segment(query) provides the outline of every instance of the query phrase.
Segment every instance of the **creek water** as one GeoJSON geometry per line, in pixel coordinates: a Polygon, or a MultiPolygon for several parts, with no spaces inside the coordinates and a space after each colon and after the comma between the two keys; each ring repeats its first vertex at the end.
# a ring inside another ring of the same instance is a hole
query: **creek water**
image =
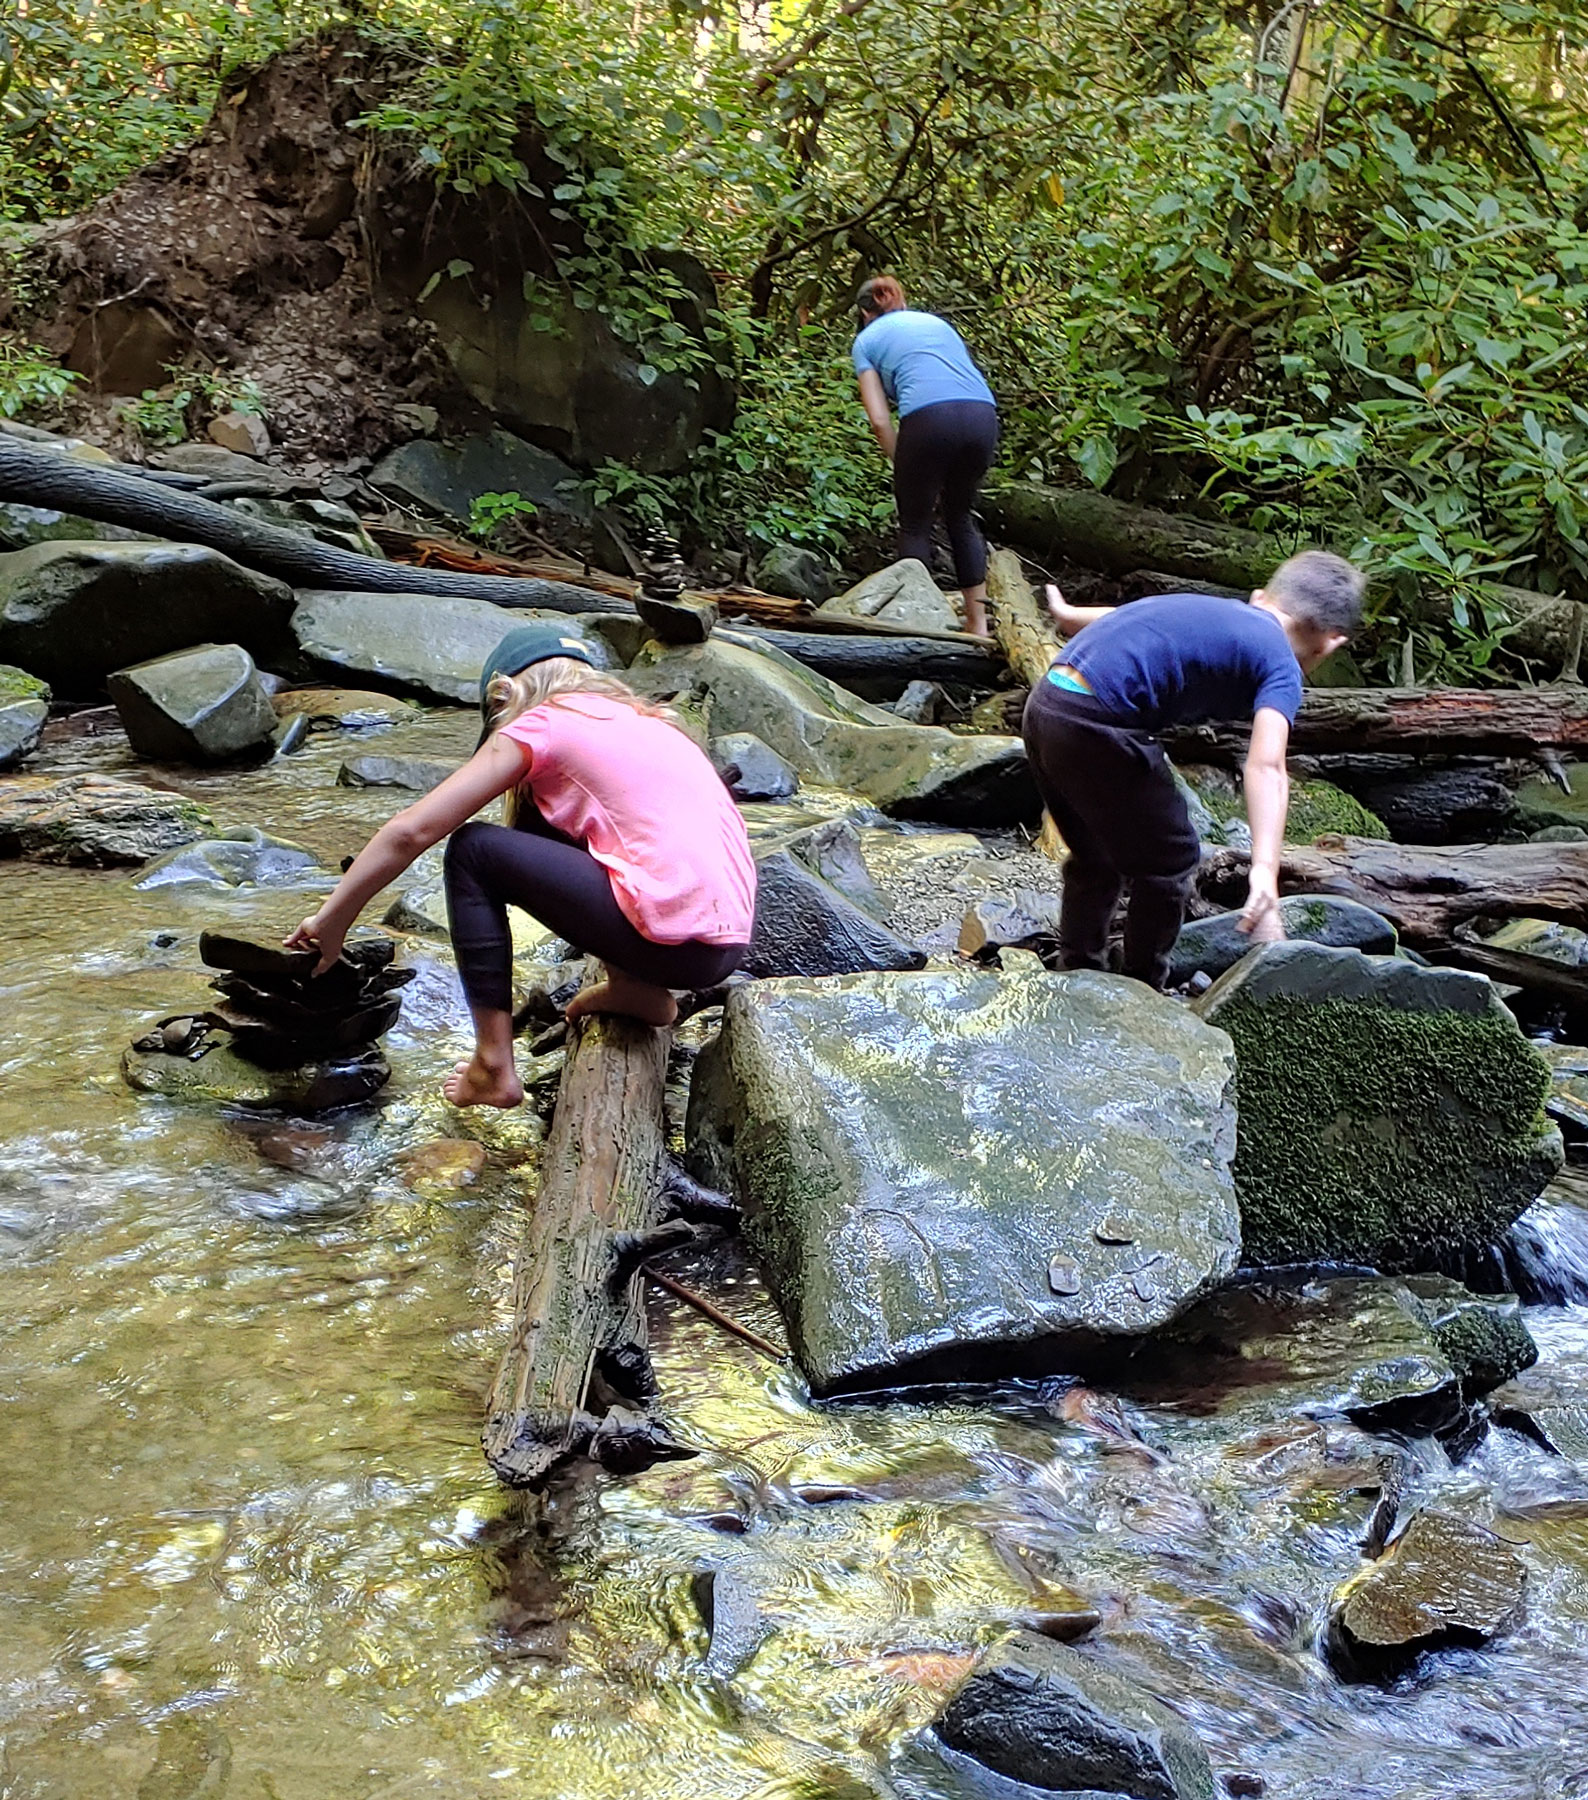
{"type": "MultiPolygon", "coordinates": [[[[439,1101],[438,1080],[465,1045],[462,1003],[442,945],[408,936],[401,954],[421,969],[389,1047],[395,1079],[376,1107],[310,1126],[134,1096],[117,1073],[121,1049],[154,1018],[203,1004],[196,938],[206,925],[279,933],[312,907],[313,892],[135,887],[126,875],[7,864],[0,878],[9,943],[0,1026],[0,1795],[6,1800],[386,1800],[432,1794],[455,1800],[797,1800],[944,1800],[959,1781],[910,1741],[977,1650],[1023,1616],[1096,1608],[1095,1654],[1173,1701],[1207,1742],[1217,1768],[1285,1798],[1472,1796],[1509,1800],[1588,1793],[1588,1492],[1525,1440],[1499,1431],[1460,1468],[1425,1443],[1412,1449],[1411,1494],[1487,1521],[1523,1547],[1532,1579],[1527,1623],[1493,1647],[1443,1654],[1388,1688],[1342,1685],[1315,1654],[1316,1630],[1330,1589],[1353,1571],[1373,1497],[1351,1490],[1349,1436],[1310,1420],[1292,1388],[1257,1372],[1249,1389],[1126,1403],[1032,1387],[927,1404],[812,1406],[791,1374],[668,1299],[651,1296],[657,1368],[675,1430],[701,1454],[622,1481],[583,1480],[534,1505],[497,1490],[476,1446],[484,1392],[502,1338],[517,1214],[532,1199],[540,1128],[532,1115],[458,1115],[439,1101]],[[718,1571],[717,1639],[710,1645],[692,1591],[702,1568],[718,1571]],[[479,1178],[457,1186],[460,1156],[437,1139],[483,1145],[479,1178]]],[[[441,713],[361,741],[331,733],[263,770],[202,776],[151,772],[208,803],[222,822],[262,824],[337,863],[403,796],[334,786],[337,764],[358,749],[437,757],[467,751],[469,721],[441,713]]],[[[1530,1308],[1546,1370],[1588,1407],[1588,1307],[1530,1308]]],[[[748,1324],[776,1337],[780,1322],[752,1272],[728,1255],[695,1275],[748,1324]]],[[[49,747],[38,768],[135,771],[119,738],[49,747]]]]}

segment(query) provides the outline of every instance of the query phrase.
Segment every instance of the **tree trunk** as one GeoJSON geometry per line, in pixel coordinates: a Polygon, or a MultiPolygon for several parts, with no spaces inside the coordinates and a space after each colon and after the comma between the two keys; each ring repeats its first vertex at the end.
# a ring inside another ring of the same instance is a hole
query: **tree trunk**
{"type": "Polygon", "coordinates": [[[968,688],[994,688],[1003,666],[997,652],[977,639],[847,632],[836,635],[802,626],[796,630],[744,625],[720,626],[718,634],[781,650],[813,670],[868,699],[876,699],[876,689],[894,698],[910,681],[919,679],[968,688]]]}
{"type": "MultiPolygon", "coordinates": [[[[1462,927],[1481,917],[1533,917],[1588,929],[1588,845],[1554,843],[1486,846],[1416,847],[1365,839],[1329,837],[1310,847],[1286,846],[1281,857],[1279,884],[1283,894],[1329,894],[1358,901],[1390,919],[1409,946],[1425,952],[1451,949],[1462,927]]],[[[1244,852],[1219,849],[1203,860],[1196,879],[1200,897],[1224,910],[1239,905],[1245,898],[1248,858],[1244,852]]]]}
{"type": "Polygon", "coordinates": [[[492,1386],[482,1443],[493,1472],[508,1486],[540,1488],[569,1461],[586,1457],[608,1468],[628,1470],[693,1453],[671,1437],[652,1414],[656,1391],[649,1364],[639,1262],[694,1235],[688,1225],[661,1226],[666,1169],[663,1096],[671,1034],[614,1016],[594,1016],[570,1025],[566,1061],[534,1206],[527,1216],[515,1269],[513,1332],[492,1386]]]}
{"type": "MultiPolygon", "coordinates": [[[[987,581],[989,612],[995,639],[1014,673],[1028,687],[1043,679],[1058,654],[1060,639],[1026,578],[1018,557],[1009,550],[996,550],[989,559],[987,581]]],[[[1044,812],[1035,846],[1054,860],[1062,861],[1069,853],[1051,816],[1044,812]]]]}
{"type": "MultiPolygon", "coordinates": [[[[1278,564],[1300,546],[1224,523],[1130,505],[1088,489],[1059,489],[1032,482],[1013,482],[985,498],[982,508],[990,524],[1002,535],[1040,559],[1058,558],[1123,578],[1141,571],[1158,571],[1245,592],[1261,587],[1278,564]]],[[[1501,604],[1516,624],[1506,648],[1545,665],[1544,673],[1554,675],[1565,652],[1573,620],[1572,602],[1504,584],[1484,585],[1483,593],[1501,604]]],[[[1430,610],[1448,609],[1448,602],[1430,596],[1430,610]]]]}
{"type": "MultiPolygon", "coordinates": [[[[1533,756],[1542,748],[1572,750],[1588,746],[1588,687],[1554,685],[1514,689],[1307,689],[1290,739],[1293,750],[1316,753],[1388,750],[1444,756],[1464,753],[1533,756]]],[[[1178,761],[1238,761],[1244,756],[1249,727],[1209,723],[1163,734],[1178,761]]]]}
{"type": "Polygon", "coordinates": [[[628,604],[601,593],[560,581],[473,575],[415,567],[368,557],[250,518],[231,509],[135,476],[38,448],[8,435],[0,435],[0,499],[62,510],[173,540],[207,545],[247,567],[265,572],[298,587],[388,593],[413,593],[484,600],[506,608],[540,608],[562,612],[633,611],[628,604]]]}

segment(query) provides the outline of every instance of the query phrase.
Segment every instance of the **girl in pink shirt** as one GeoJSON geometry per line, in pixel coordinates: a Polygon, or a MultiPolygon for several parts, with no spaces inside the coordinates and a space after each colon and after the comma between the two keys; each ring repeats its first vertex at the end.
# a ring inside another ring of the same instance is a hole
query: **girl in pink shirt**
{"type": "Polygon", "coordinates": [[[480,679],[486,731],[473,758],[427,796],[389,821],[358,856],[324,906],[286,940],[289,947],[320,950],[319,973],[337,960],[347,931],[372,897],[443,836],[450,932],[476,1031],[475,1055],[443,1084],[454,1105],[516,1106],[524,1096],[512,1056],[510,903],[519,906],[605,964],[607,980],[576,995],[566,1013],[615,1012],[665,1027],[678,1016],[672,990],[715,987],[737,968],[747,953],[754,919],[755,869],[742,819],[709,760],[661,709],[643,702],[622,681],[594,669],[587,646],[555,625],[539,623],[510,632],[489,659],[480,679]],[[506,793],[507,826],[472,821],[476,811],[506,793]]]}

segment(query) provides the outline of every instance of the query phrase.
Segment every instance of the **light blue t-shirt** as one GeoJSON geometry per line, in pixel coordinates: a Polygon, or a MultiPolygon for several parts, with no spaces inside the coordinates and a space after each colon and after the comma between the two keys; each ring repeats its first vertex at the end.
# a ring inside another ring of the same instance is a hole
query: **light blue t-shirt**
{"type": "Polygon", "coordinates": [[[976,401],[994,404],[992,391],[976,367],[965,344],[953,326],[937,315],[903,308],[880,315],[857,334],[852,351],[856,375],[872,368],[879,375],[885,394],[902,418],[924,407],[948,401],[976,401]]]}

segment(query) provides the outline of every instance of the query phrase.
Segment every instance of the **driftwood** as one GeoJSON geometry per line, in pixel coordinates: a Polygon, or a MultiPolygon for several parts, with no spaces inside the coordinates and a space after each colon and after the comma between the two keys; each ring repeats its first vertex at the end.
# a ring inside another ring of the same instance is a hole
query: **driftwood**
{"type": "Polygon", "coordinates": [[[560,581],[466,574],[401,564],[364,556],[246,516],[232,509],[102,465],[79,461],[8,436],[0,436],[0,500],[58,509],[172,540],[206,545],[247,566],[301,587],[389,593],[415,593],[485,600],[506,608],[542,608],[560,612],[631,611],[627,603],[599,592],[560,581]]]}
{"type": "Polygon", "coordinates": [[[511,1487],[539,1488],[569,1462],[585,1457],[609,1469],[633,1469],[695,1453],[670,1436],[653,1414],[656,1385],[650,1369],[639,1269],[645,1258],[692,1238],[695,1228],[680,1221],[661,1223],[668,1206],[663,1096],[671,1034],[614,1016],[593,1016],[570,1025],[566,1061],[533,1209],[527,1215],[515,1269],[512,1335],[493,1384],[481,1443],[497,1477],[511,1487]]]}
{"type": "MultiPolygon", "coordinates": [[[[1512,689],[1369,689],[1323,688],[1307,690],[1290,739],[1293,750],[1316,753],[1384,750],[1444,755],[1463,753],[1533,756],[1541,749],[1568,750],[1588,746],[1588,687],[1562,684],[1512,689]]],[[[1237,761],[1244,756],[1249,726],[1212,724],[1188,727],[1164,735],[1177,761],[1237,761]]]]}
{"type": "MultiPolygon", "coordinates": [[[[984,498],[983,512],[1002,536],[1043,560],[1061,559],[1122,578],[1150,570],[1245,592],[1261,586],[1276,567],[1292,550],[1305,547],[1223,523],[1131,505],[1086,488],[1059,489],[1032,482],[1013,482],[984,498]]],[[[1567,657],[1577,613],[1571,602],[1503,583],[1484,584],[1483,594],[1502,606],[1515,625],[1506,647],[1525,657],[1541,660],[1553,675],[1567,657]]],[[[1423,603],[1431,614],[1449,606],[1437,595],[1423,603]]]]}
{"type": "MultiPolygon", "coordinates": [[[[1017,556],[1009,550],[997,550],[989,558],[987,585],[990,618],[996,640],[1015,675],[1028,687],[1042,679],[1058,655],[1060,642],[1044,608],[1038,601],[1017,556]]],[[[1035,846],[1054,860],[1062,860],[1069,853],[1053,820],[1045,811],[1035,846]]]]}
{"type": "Polygon", "coordinates": [[[1432,960],[1483,974],[1497,982],[1508,983],[1577,1008],[1588,1009],[1588,969],[1539,956],[1482,943],[1462,934],[1451,948],[1436,952],[1432,960]]]}
{"type": "MultiPolygon", "coordinates": [[[[1424,847],[1332,835],[1311,846],[1285,846],[1278,877],[1281,893],[1329,894],[1356,900],[1390,919],[1408,945],[1421,951],[1443,951],[1456,946],[1461,929],[1480,917],[1532,917],[1588,929],[1588,845],[1550,843],[1484,846],[1424,847]]],[[[1204,859],[1197,874],[1199,896],[1222,910],[1239,905],[1245,896],[1248,859],[1246,853],[1222,848],[1204,859]]]]}

